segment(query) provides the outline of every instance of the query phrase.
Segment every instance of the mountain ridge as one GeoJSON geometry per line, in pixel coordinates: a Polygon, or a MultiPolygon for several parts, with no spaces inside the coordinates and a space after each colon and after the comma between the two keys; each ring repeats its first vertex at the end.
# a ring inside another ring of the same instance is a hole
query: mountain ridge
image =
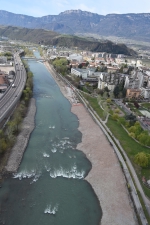
{"type": "Polygon", "coordinates": [[[26,16],[28,15],[10,13],[10,12],[4,10],[0,10],[0,24],[6,26],[10,25],[11,26],[16,26],[30,28],[34,29],[43,28],[48,30],[52,30],[64,34],[70,34],[83,33],[81,34],[91,33],[100,35],[105,36],[113,36],[126,38],[145,41],[150,41],[150,13],[138,13],[116,14],[115,13],[104,15],[99,15],[99,14],[86,11],[78,10],[67,10],[57,15],[48,15],[40,17],[26,16]]]}

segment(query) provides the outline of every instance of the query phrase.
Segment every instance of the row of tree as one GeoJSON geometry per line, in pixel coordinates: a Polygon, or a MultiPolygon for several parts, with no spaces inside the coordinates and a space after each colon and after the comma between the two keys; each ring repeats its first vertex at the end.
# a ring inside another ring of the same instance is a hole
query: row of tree
{"type": "Polygon", "coordinates": [[[29,57],[33,57],[33,51],[26,47],[23,47],[24,52],[24,56],[25,55],[29,57]]]}
{"type": "Polygon", "coordinates": [[[130,134],[130,136],[134,138],[140,142],[142,144],[148,146],[150,146],[150,136],[148,132],[148,131],[142,129],[142,127],[141,127],[139,122],[134,122],[136,123],[132,126],[128,128],[128,130],[130,134]]]}
{"type": "Polygon", "coordinates": [[[150,136],[148,132],[149,131],[143,130],[143,129],[140,124],[136,119],[136,116],[132,114],[128,115],[124,116],[126,117],[120,117],[118,116],[112,119],[117,120],[120,122],[120,123],[126,127],[128,131],[130,136],[138,141],[143,145],[148,146],[150,146],[150,136]]]}
{"type": "Polygon", "coordinates": [[[56,59],[51,62],[57,72],[63,74],[61,75],[66,75],[67,72],[69,68],[68,64],[69,66],[69,61],[67,59],[63,58],[58,58],[56,59]]]}
{"type": "Polygon", "coordinates": [[[1,54],[0,52],[0,56],[4,56],[7,57],[7,60],[11,60],[13,56],[11,52],[2,52],[1,54]]]}

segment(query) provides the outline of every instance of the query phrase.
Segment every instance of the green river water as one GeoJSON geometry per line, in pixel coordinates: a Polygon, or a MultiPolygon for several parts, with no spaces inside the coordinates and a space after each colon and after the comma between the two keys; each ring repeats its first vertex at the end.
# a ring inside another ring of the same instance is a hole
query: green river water
{"type": "MultiPolygon", "coordinates": [[[[37,110],[35,120],[36,127],[32,133],[20,167],[17,173],[5,179],[0,190],[0,224],[11,225],[99,225],[102,215],[100,204],[90,184],[86,181],[84,179],[91,169],[92,166],[90,162],[82,152],[76,149],[77,144],[81,142],[82,134],[77,130],[79,123],[77,117],[71,113],[71,106],[68,100],[63,96],[53,78],[43,64],[35,61],[28,61],[29,66],[34,75],[34,85],[33,96],[36,100],[37,110]]],[[[37,52],[34,53],[38,56],[37,52]]]]}

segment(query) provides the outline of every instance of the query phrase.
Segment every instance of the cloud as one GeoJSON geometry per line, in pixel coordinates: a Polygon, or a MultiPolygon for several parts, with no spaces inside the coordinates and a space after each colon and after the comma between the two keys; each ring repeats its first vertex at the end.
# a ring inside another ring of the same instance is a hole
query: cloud
{"type": "Polygon", "coordinates": [[[84,4],[80,4],[74,7],[77,9],[81,9],[81,10],[95,13],[96,11],[95,7],[91,7],[84,4]]]}
{"type": "Polygon", "coordinates": [[[47,10],[45,9],[46,10],[39,8],[28,8],[27,12],[29,12],[26,14],[31,15],[37,17],[39,17],[47,15],[47,10]]]}
{"type": "Polygon", "coordinates": [[[66,7],[66,5],[69,5],[69,2],[66,0],[56,0],[54,1],[57,6],[62,7],[66,7]]]}

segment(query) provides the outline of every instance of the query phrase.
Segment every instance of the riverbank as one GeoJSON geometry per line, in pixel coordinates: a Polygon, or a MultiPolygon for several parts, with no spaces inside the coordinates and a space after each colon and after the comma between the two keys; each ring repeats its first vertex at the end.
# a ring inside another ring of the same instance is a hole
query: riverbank
{"type": "Polygon", "coordinates": [[[7,163],[7,164],[4,169],[4,172],[13,173],[13,172],[17,172],[19,166],[21,162],[24,152],[26,148],[31,134],[34,129],[35,125],[35,119],[36,109],[35,100],[33,97],[30,101],[27,114],[23,121],[22,125],[22,129],[19,135],[18,135],[16,143],[12,149],[8,160],[7,163]]]}
{"type": "Polygon", "coordinates": [[[63,81],[59,78],[53,69],[53,68],[48,62],[44,62],[44,64],[50,73],[53,77],[55,81],[59,87],[62,93],[65,97],[71,101],[71,97],[70,99],[67,91],[66,86],[63,81]]]}
{"type": "Polygon", "coordinates": [[[72,95],[72,101],[71,98],[72,88],[69,92],[68,89],[65,85],[57,76],[50,65],[46,62],[45,64],[48,69],[59,86],[61,91],[64,95],[72,104],[71,111],[78,117],[79,121],[79,129],[82,134],[82,142],[78,144],[77,149],[83,151],[92,164],[92,168],[88,175],[86,179],[92,186],[100,202],[102,208],[103,214],[101,224],[106,225],[110,224],[113,225],[130,225],[137,224],[133,207],[127,188],[125,179],[119,163],[113,149],[110,145],[105,136],[97,124],[93,120],[82,104],[76,105],[74,103],[74,95],[72,95]]]}

